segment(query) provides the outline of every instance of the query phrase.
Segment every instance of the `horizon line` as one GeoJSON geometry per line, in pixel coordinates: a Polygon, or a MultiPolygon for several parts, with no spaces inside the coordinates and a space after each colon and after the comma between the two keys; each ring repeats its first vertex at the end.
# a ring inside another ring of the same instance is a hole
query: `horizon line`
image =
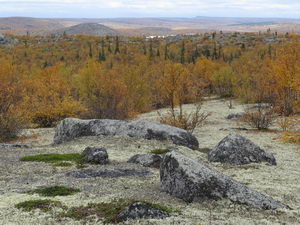
{"type": "Polygon", "coordinates": [[[0,16],[0,18],[24,18],[43,19],[173,19],[187,19],[206,18],[220,18],[220,19],[224,18],[247,19],[281,19],[296,20],[300,20],[300,16],[299,18],[295,17],[254,17],[244,16],[246,17],[238,16],[230,16],[232,17],[226,16],[195,16],[191,17],[185,16],[187,17],[179,16],[137,16],[117,17],[44,17],[26,16],[0,16]]]}

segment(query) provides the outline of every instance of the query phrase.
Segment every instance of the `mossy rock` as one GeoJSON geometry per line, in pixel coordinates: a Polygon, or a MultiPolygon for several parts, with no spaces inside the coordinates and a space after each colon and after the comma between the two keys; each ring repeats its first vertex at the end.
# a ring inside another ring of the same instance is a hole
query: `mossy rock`
{"type": "Polygon", "coordinates": [[[91,203],[86,206],[73,207],[68,210],[68,211],[61,214],[60,217],[67,217],[72,218],[76,220],[87,220],[95,216],[100,218],[103,219],[104,223],[116,223],[121,222],[121,220],[118,215],[130,205],[136,202],[140,202],[145,204],[155,209],[160,210],[167,213],[180,213],[180,211],[169,208],[158,204],[152,203],[146,201],[142,201],[122,199],[117,199],[119,200],[114,200],[108,203],[91,203]]]}

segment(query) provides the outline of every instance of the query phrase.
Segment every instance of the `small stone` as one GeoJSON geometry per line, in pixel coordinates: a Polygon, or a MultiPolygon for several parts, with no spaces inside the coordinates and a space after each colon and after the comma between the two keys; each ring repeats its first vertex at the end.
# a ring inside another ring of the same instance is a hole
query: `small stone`
{"type": "Polygon", "coordinates": [[[91,147],[87,147],[82,153],[82,154],[84,161],[84,162],[94,164],[98,164],[102,165],[107,164],[109,163],[107,150],[105,148],[91,147]]]}
{"type": "Polygon", "coordinates": [[[159,168],[160,166],[161,160],[162,162],[162,157],[160,155],[156,154],[137,154],[139,155],[135,155],[132,157],[126,162],[131,163],[139,164],[145,167],[150,167],[159,168]]]}
{"type": "Polygon", "coordinates": [[[224,117],[229,120],[236,120],[240,118],[246,114],[244,113],[231,113],[233,114],[229,114],[228,116],[224,117]]]}
{"type": "Polygon", "coordinates": [[[135,202],[130,205],[124,210],[120,213],[119,212],[118,218],[122,221],[130,220],[130,219],[134,220],[141,219],[163,219],[170,216],[168,213],[154,208],[144,203],[140,202],[135,202]]]}

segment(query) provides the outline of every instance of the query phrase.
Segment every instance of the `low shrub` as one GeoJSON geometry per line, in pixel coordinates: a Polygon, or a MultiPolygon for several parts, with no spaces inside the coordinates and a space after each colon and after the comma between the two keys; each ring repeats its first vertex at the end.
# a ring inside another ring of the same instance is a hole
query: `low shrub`
{"type": "Polygon", "coordinates": [[[253,128],[255,128],[259,130],[264,130],[269,128],[273,123],[275,119],[275,114],[272,108],[268,108],[259,107],[252,109],[248,108],[245,110],[245,114],[240,118],[241,121],[246,124],[253,128]]]}
{"type": "Polygon", "coordinates": [[[50,197],[61,196],[65,196],[72,195],[81,191],[78,189],[71,188],[66,186],[52,186],[50,187],[39,188],[29,192],[27,193],[33,194],[35,193],[40,195],[43,196],[50,197]]]}
{"type": "Polygon", "coordinates": [[[2,142],[16,138],[20,131],[24,128],[24,124],[20,118],[20,117],[10,113],[8,114],[1,114],[0,112],[0,142],[2,142]]]}
{"type": "Polygon", "coordinates": [[[300,131],[296,132],[286,131],[281,135],[281,138],[284,142],[300,145],[300,131]]]}
{"type": "Polygon", "coordinates": [[[179,113],[174,110],[176,109],[170,109],[170,110],[166,115],[162,115],[162,114],[158,112],[160,119],[159,118],[160,123],[161,123],[177,127],[185,130],[191,133],[193,133],[196,128],[199,127],[203,126],[205,122],[210,115],[210,113],[201,112],[201,104],[197,104],[196,107],[195,111],[190,113],[185,113],[181,108],[179,113]]]}
{"type": "Polygon", "coordinates": [[[294,116],[296,117],[288,118],[288,125],[285,127],[287,127],[283,132],[281,136],[281,138],[284,142],[296,144],[300,145],[300,119],[299,115],[298,117],[294,116]]]}
{"type": "Polygon", "coordinates": [[[45,212],[49,211],[53,208],[56,207],[60,208],[64,208],[64,207],[61,202],[57,201],[47,200],[29,200],[31,201],[26,201],[19,203],[15,205],[16,208],[21,209],[25,211],[32,211],[38,209],[39,209],[45,212]]]}
{"type": "Polygon", "coordinates": [[[291,117],[280,117],[282,118],[278,118],[276,122],[277,126],[279,126],[281,130],[281,131],[286,132],[284,131],[292,130],[294,127],[296,123],[295,119],[294,119],[291,117]]]}

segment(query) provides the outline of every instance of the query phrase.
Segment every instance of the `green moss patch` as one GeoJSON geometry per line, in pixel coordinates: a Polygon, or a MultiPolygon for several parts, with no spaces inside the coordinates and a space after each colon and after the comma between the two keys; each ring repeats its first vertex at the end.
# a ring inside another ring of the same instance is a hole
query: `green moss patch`
{"type": "Polygon", "coordinates": [[[47,200],[29,200],[31,201],[26,201],[19,203],[16,205],[15,206],[16,208],[21,209],[25,211],[32,211],[38,209],[39,209],[45,212],[49,211],[53,208],[56,207],[60,208],[64,208],[61,202],[57,201],[47,200]]]}
{"type": "Polygon", "coordinates": [[[21,161],[34,162],[40,162],[53,163],[65,161],[69,161],[78,162],[82,160],[82,158],[80,154],[42,154],[38,155],[35,155],[22,157],[20,160],[21,161]]]}
{"type": "Polygon", "coordinates": [[[39,155],[26,156],[21,158],[20,157],[20,161],[31,162],[41,162],[50,163],[53,165],[51,166],[62,167],[68,167],[74,165],[70,162],[76,163],[77,167],[82,168],[84,167],[84,162],[82,156],[79,154],[41,154],[39,155]]]}
{"type": "Polygon", "coordinates": [[[120,200],[114,200],[108,203],[91,203],[86,206],[82,206],[70,208],[67,212],[62,213],[60,216],[63,217],[67,217],[72,218],[76,220],[86,220],[95,216],[99,218],[103,219],[104,223],[116,223],[121,222],[119,218],[118,217],[119,213],[125,209],[126,207],[135,202],[141,202],[159,210],[164,211],[168,213],[179,213],[179,211],[168,208],[168,207],[157,204],[152,203],[145,201],[128,200],[122,199],[118,199],[120,200]]]}
{"type": "Polygon", "coordinates": [[[168,149],[155,149],[153,150],[149,153],[156,154],[164,154],[170,152],[172,152],[168,149]]]}
{"type": "Polygon", "coordinates": [[[65,196],[72,195],[81,191],[78,189],[71,188],[66,186],[53,186],[51,187],[46,187],[37,189],[29,192],[29,193],[33,194],[36,193],[42,196],[50,197],[59,196],[65,196]]]}

